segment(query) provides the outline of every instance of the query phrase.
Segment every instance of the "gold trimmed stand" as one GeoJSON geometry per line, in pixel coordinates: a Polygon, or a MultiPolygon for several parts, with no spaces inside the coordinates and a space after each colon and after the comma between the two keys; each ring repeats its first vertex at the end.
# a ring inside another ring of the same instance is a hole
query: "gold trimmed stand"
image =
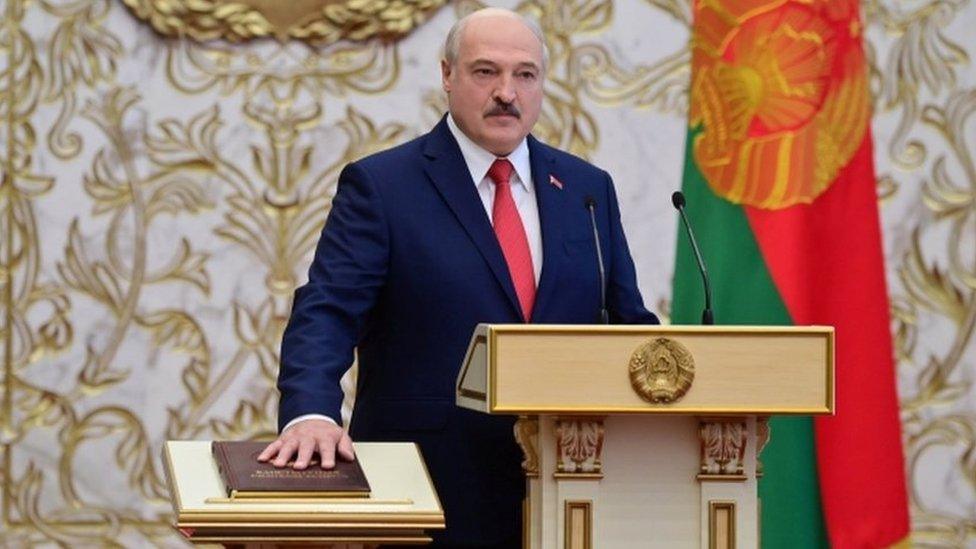
{"type": "Polygon", "coordinates": [[[196,544],[220,544],[231,547],[255,547],[308,546],[358,549],[378,544],[422,545],[431,542],[429,531],[445,528],[443,511],[417,447],[409,443],[355,443],[356,453],[373,490],[368,498],[312,499],[229,501],[212,456],[210,441],[167,441],[163,461],[177,528],[189,542],[196,544]]]}
{"type": "Polygon", "coordinates": [[[758,483],[761,467],[756,455],[769,440],[768,417],[780,414],[808,415],[833,413],[833,330],[828,327],[689,327],[481,325],[474,334],[458,379],[457,404],[481,412],[519,414],[513,434],[523,451],[526,487],[524,547],[528,549],[612,547],[697,547],[721,549],[759,547],[758,483]]]}

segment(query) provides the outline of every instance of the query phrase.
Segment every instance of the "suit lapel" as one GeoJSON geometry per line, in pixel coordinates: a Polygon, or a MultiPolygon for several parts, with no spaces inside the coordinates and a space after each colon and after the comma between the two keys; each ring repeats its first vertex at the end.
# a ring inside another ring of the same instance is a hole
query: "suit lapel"
{"type": "Polygon", "coordinates": [[[447,125],[445,117],[429,134],[424,150],[425,162],[425,171],[440,194],[488,264],[492,272],[508,298],[517,315],[521,316],[521,310],[503,254],[476,188],[473,183],[458,146],[447,125]]]}
{"type": "Polygon", "coordinates": [[[543,245],[543,265],[533,310],[532,321],[542,318],[547,306],[554,297],[556,282],[565,257],[563,243],[565,233],[568,193],[558,186],[551,183],[554,158],[544,146],[530,135],[528,139],[532,176],[537,197],[543,245]]]}

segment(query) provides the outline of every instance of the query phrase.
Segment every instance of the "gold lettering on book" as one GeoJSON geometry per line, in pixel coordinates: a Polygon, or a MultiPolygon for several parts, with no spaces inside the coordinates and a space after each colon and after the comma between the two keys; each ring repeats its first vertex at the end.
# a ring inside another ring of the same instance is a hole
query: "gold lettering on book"
{"type": "Polygon", "coordinates": [[[249,477],[253,479],[330,479],[349,478],[343,472],[332,470],[303,470],[284,469],[280,470],[264,470],[254,471],[249,477]]]}

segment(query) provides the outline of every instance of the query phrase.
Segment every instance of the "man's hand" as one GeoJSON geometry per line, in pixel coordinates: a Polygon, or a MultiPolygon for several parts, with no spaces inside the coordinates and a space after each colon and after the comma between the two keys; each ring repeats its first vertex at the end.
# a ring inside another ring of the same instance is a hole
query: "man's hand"
{"type": "Polygon", "coordinates": [[[354,452],[351,439],[343,429],[334,423],[319,419],[308,419],[297,423],[280,434],[278,439],[268,445],[258,457],[258,461],[265,462],[270,461],[276,467],[285,467],[297,451],[297,457],[292,466],[295,470],[301,470],[307,467],[315,450],[319,452],[322,469],[330,469],[334,467],[336,450],[341,458],[348,460],[354,459],[354,452]]]}

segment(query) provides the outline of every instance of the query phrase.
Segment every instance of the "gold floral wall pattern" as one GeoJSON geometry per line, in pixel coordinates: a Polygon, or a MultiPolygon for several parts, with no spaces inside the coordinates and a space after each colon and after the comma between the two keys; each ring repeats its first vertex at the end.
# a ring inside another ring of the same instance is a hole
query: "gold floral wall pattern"
{"type": "MultiPolygon", "coordinates": [[[[474,1],[405,0],[365,2],[306,0],[281,11],[264,1],[100,0],[5,0],[0,6],[0,326],[2,378],[0,405],[0,534],[4,546],[181,544],[171,527],[159,461],[161,443],[170,438],[262,438],[274,434],[278,341],[288,316],[292,289],[302,281],[343,164],[421,134],[439,119],[445,107],[437,66],[442,39],[453,20],[484,4],[474,1]],[[179,18],[161,17],[165,10],[184,10],[179,18]]],[[[976,267],[970,259],[976,243],[975,97],[972,60],[976,42],[961,25],[976,9],[968,0],[865,1],[873,73],[876,154],[882,200],[916,541],[921,545],[953,547],[976,543],[976,404],[973,382],[976,267]]],[[[675,226],[665,197],[679,185],[686,123],[690,11],[685,0],[526,0],[499,3],[539,20],[552,55],[545,106],[537,132],[542,139],[598,162],[614,174],[645,297],[651,305],[668,302],[675,226]]]]}
{"type": "Polygon", "coordinates": [[[920,547],[959,547],[976,545],[976,396],[973,335],[976,322],[976,265],[971,258],[976,236],[976,82],[973,63],[976,41],[962,26],[976,14],[976,5],[962,1],[914,2],[882,2],[874,0],[862,5],[870,24],[868,37],[874,57],[875,144],[887,250],[887,257],[902,408],[902,419],[913,526],[913,541],[920,547]]]}
{"type": "Polygon", "coordinates": [[[422,23],[430,12],[444,5],[447,0],[295,0],[288,2],[277,2],[269,0],[123,0],[136,16],[145,21],[164,36],[187,37],[202,41],[217,39],[239,42],[255,38],[273,37],[281,41],[296,39],[319,45],[331,44],[339,40],[396,39],[405,35],[422,23]]]}

